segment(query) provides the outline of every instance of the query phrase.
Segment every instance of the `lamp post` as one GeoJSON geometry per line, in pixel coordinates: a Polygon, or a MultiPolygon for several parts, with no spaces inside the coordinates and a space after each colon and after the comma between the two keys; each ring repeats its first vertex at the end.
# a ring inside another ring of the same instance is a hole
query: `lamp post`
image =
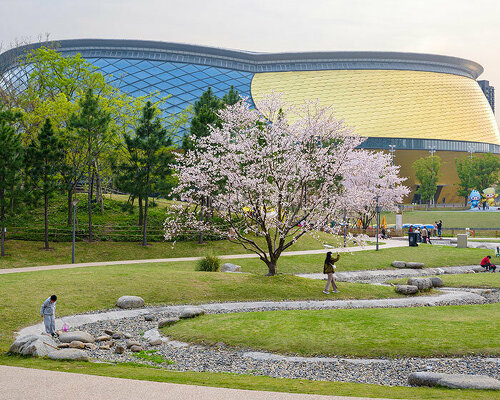
{"type": "Polygon", "coordinates": [[[376,214],[377,222],[376,241],[376,251],[380,250],[379,249],[379,232],[380,216],[379,197],[379,195],[377,195],[376,198],[376,214]]]}
{"type": "Polygon", "coordinates": [[[346,222],[347,210],[344,210],[344,213],[343,228],[344,239],[343,246],[345,249],[346,245],[346,222]]]}
{"type": "Polygon", "coordinates": [[[76,236],[75,232],[76,218],[76,207],[79,201],[77,198],[76,200],[72,201],[73,211],[73,222],[72,241],[72,262],[74,265],[75,261],[75,244],[76,236]]]}

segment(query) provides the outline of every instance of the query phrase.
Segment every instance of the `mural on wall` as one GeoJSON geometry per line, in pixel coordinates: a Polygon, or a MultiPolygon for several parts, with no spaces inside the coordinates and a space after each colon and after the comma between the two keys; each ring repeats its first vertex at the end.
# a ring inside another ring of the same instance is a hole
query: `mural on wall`
{"type": "Polygon", "coordinates": [[[483,190],[483,197],[484,199],[490,207],[495,205],[495,199],[500,195],[496,194],[495,188],[490,187],[483,190]]]}

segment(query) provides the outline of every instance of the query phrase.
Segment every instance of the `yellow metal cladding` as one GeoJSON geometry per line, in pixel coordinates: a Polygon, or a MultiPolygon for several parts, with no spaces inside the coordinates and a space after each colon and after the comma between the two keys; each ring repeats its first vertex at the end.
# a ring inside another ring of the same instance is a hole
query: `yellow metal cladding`
{"type": "Polygon", "coordinates": [[[283,93],[286,101],[293,104],[299,104],[306,100],[317,99],[324,105],[333,105],[336,117],[342,118],[361,136],[436,139],[481,142],[500,145],[500,133],[490,106],[477,83],[473,79],[450,74],[414,71],[380,70],[327,70],[325,71],[310,71],[259,73],[254,76],[251,87],[252,96],[255,102],[259,102],[263,95],[272,91],[283,93]]]}

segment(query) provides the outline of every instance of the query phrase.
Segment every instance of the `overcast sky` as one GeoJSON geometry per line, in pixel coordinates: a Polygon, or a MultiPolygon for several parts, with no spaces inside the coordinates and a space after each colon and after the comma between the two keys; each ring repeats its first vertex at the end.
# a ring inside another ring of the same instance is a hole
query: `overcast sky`
{"type": "Polygon", "coordinates": [[[50,33],[50,39],[91,38],[118,38],[169,41],[265,52],[327,50],[331,51],[346,50],[394,51],[432,53],[466,58],[480,63],[486,70],[479,79],[488,79],[500,94],[500,1],[495,0],[300,0],[26,0],[0,0],[0,41],[5,48],[18,39],[35,38],[40,34],[50,33]]]}

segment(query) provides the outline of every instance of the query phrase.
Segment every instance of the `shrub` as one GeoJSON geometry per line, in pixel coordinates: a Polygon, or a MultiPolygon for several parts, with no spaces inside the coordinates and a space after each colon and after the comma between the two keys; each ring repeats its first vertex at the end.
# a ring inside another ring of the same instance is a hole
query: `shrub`
{"type": "Polygon", "coordinates": [[[198,261],[197,268],[198,271],[216,272],[219,271],[220,267],[221,261],[217,256],[213,255],[207,255],[202,259],[198,261]]]}

